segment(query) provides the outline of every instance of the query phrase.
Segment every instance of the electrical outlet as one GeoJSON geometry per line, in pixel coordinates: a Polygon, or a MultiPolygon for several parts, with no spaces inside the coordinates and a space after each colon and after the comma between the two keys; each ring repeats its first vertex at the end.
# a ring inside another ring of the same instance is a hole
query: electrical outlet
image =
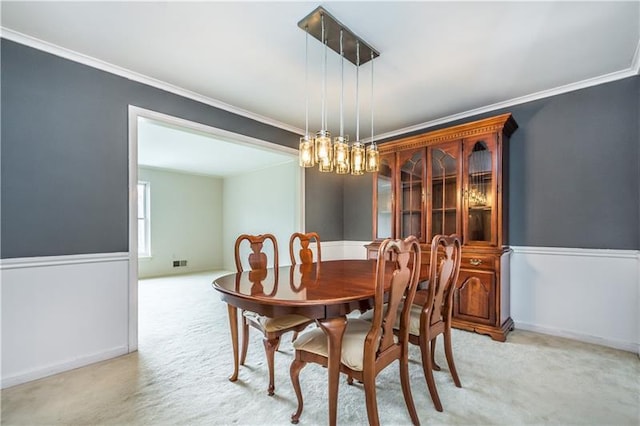
{"type": "Polygon", "coordinates": [[[173,267],[179,267],[180,265],[180,261],[173,261],[173,267]]]}
{"type": "Polygon", "coordinates": [[[179,266],[187,266],[187,260],[180,260],[179,262],[179,266]]]}

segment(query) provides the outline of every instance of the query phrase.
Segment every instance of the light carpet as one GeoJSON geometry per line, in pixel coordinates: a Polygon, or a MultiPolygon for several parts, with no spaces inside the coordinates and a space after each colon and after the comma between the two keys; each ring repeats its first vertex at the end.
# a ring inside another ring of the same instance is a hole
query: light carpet
{"type": "MultiPolygon", "coordinates": [[[[233,369],[226,307],[210,284],[216,273],[203,273],[141,281],[139,288],[139,352],[7,389],[2,391],[2,424],[9,425],[286,425],[296,408],[296,399],[289,380],[289,368],[293,353],[289,335],[285,335],[276,359],[276,396],[267,396],[267,371],[263,347],[258,333],[253,331],[246,363],[236,383],[227,380],[233,369]]],[[[455,388],[447,369],[440,339],[435,359],[444,369],[434,373],[444,412],[435,411],[427,390],[421,366],[418,348],[412,347],[410,355],[411,385],[421,424],[503,425],[545,424],[640,425],[640,361],[637,354],[519,330],[512,332],[505,343],[493,342],[489,337],[456,330],[453,336],[454,356],[463,388],[455,388]]],[[[300,375],[305,402],[300,425],[327,424],[326,370],[316,365],[308,365],[300,375]]],[[[377,377],[378,404],[381,423],[385,425],[411,424],[403,399],[395,362],[377,377]]],[[[368,423],[362,385],[349,386],[342,377],[339,391],[338,424],[363,425],[368,423]]]]}

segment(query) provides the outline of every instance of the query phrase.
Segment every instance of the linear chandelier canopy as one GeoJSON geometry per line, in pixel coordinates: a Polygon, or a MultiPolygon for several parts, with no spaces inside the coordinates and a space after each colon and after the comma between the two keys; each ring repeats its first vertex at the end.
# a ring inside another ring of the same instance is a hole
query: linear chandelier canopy
{"type": "Polygon", "coordinates": [[[359,43],[360,53],[360,66],[371,60],[379,56],[379,53],[368,44],[361,39],[329,13],[324,8],[320,6],[298,22],[298,26],[303,30],[307,29],[310,35],[314,37],[322,43],[322,20],[324,20],[325,34],[326,45],[338,54],[340,54],[340,33],[343,32],[343,45],[344,57],[352,63],[357,66],[357,46],[359,43]]]}
{"type": "Polygon", "coordinates": [[[307,94],[305,108],[305,135],[300,139],[299,152],[299,162],[301,167],[313,167],[316,163],[322,173],[335,171],[340,174],[362,175],[364,171],[377,173],[379,165],[379,154],[374,140],[373,117],[373,62],[371,66],[371,144],[365,148],[364,143],[359,140],[359,67],[379,56],[379,53],[330,14],[323,7],[319,7],[297,23],[305,32],[305,82],[307,94]],[[308,131],[308,69],[309,65],[308,54],[308,40],[310,34],[323,44],[323,52],[322,65],[323,73],[322,86],[321,129],[313,139],[308,131]],[[341,56],[340,131],[332,144],[330,132],[327,128],[326,81],[326,56],[329,48],[341,56]],[[349,138],[344,132],[344,62],[345,58],[356,66],[356,139],[351,147],[348,142],[349,138]]]}

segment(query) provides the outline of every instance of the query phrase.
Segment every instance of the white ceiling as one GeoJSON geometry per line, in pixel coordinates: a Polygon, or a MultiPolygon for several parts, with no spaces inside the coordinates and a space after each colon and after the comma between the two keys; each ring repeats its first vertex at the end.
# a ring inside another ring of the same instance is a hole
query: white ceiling
{"type": "MultiPolygon", "coordinates": [[[[328,2],[321,5],[381,54],[374,62],[374,105],[376,138],[414,129],[440,121],[619,78],[639,74],[640,2],[515,2],[380,2],[376,1],[328,2]]],[[[137,79],[149,77],[180,93],[192,92],[193,96],[215,105],[226,104],[230,109],[301,133],[305,126],[305,34],[296,24],[320,4],[315,2],[1,2],[3,36],[21,41],[36,39],[84,55],[85,63],[93,58],[121,68],[118,72],[137,79]]],[[[310,131],[319,130],[322,74],[320,42],[309,38],[310,131]]],[[[328,126],[334,135],[338,135],[340,86],[339,55],[328,52],[328,126]]],[[[355,140],[355,66],[345,63],[345,133],[355,140]]],[[[361,139],[370,137],[370,63],[361,66],[361,139]]]]}

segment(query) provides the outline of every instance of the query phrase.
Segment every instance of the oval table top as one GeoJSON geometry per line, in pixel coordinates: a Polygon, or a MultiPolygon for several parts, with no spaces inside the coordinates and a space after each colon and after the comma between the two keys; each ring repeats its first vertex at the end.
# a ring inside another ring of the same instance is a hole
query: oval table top
{"type": "Polygon", "coordinates": [[[370,308],[375,292],[376,260],[336,260],[304,265],[282,266],[277,269],[272,268],[258,271],[245,271],[220,277],[214,280],[213,287],[221,293],[221,297],[224,301],[240,308],[250,310],[270,317],[292,313],[297,313],[313,319],[318,319],[347,314],[356,309],[365,310],[370,308]]]}

